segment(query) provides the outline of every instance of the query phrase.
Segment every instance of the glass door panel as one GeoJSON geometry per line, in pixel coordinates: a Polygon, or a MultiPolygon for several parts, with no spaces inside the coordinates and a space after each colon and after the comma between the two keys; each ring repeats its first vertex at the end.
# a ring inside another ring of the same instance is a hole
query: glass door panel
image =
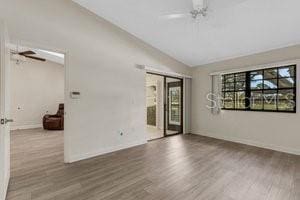
{"type": "Polygon", "coordinates": [[[182,81],[181,79],[172,78],[168,78],[167,76],[166,81],[166,110],[166,127],[165,134],[167,135],[171,135],[175,134],[182,133],[182,84],[183,86],[182,81]]]}

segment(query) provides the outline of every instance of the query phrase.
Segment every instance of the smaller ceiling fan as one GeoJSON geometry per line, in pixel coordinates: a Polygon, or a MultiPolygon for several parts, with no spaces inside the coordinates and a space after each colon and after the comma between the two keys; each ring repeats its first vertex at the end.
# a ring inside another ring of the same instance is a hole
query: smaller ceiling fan
{"type": "Polygon", "coordinates": [[[190,16],[194,19],[197,19],[199,17],[205,17],[207,14],[208,8],[206,4],[205,0],[192,0],[193,5],[193,9],[188,13],[186,13],[170,14],[162,16],[162,18],[168,19],[172,19],[188,17],[190,16]]]}
{"type": "Polygon", "coordinates": [[[220,18],[218,20],[223,20],[223,15],[226,19],[226,16],[230,15],[231,9],[231,8],[248,0],[192,0],[192,7],[190,12],[186,12],[180,13],[169,14],[161,16],[162,19],[172,20],[173,19],[187,18],[190,17],[193,19],[203,18],[208,16],[209,15],[210,15],[210,20],[212,14],[215,19],[216,15],[220,18]]]}
{"type": "Polygon", "coordinates": [[[16,55],[15,58],[16,56],[16,60],[18,60],[17,57],[23,57],[32,59],[44,62],[46,61],[46,59],[34,56],[31,55],[37,54],[35,52],[30,50],[19,52],[18,50],[16,51],[12,51],[14,50],[11,51],[12,55],[16,55]]]}

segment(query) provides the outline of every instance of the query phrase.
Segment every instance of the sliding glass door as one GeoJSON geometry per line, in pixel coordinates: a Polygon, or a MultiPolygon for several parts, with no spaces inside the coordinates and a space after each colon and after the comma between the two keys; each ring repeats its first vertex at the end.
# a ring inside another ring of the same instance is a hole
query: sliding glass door
{"type": "Polygon", "coordinates": [[[182,79],[151,73],[147,73],[146,80],[146,95],[147,117],[147,126],[146,128],[149,140],[160,138],[167,136],[183,133],[183,81],[182,79]]]}

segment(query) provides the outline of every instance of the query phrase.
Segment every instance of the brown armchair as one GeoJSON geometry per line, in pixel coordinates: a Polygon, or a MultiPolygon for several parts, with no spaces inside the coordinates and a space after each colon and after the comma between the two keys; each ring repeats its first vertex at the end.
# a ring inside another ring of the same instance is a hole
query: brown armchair
{"type": "Polygon", "coordinates": [[[59,104],[59,107],[57,113],[54,115],[45,115],[43,118],[43,128],[46,130],[64,130],[64,104],[59,104]]]}

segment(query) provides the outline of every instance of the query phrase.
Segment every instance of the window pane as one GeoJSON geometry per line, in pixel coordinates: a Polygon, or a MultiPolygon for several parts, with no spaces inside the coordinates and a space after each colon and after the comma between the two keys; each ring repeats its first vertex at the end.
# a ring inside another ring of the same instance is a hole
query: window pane
{"type": "Polygon", "coordinates": [[[278,100],[278,110],[283,111],[293,111],[295,106],[295,105],[294,101],[290,100],[278,100]]]}
{"type": "Polygon", "coordinates": [[[265,70],[264,71],[264,78],[267,79],[276,79],[277,77],[277,69],[267,69],[265,70]]]}
{"type": "Polygon", "coordinates": [[[277,91],[271,90],[268,90],[264,91],[264,110],[277,110],[277,91]]]}
{"type": "Polygon", "coordinates": [[[236,85],[235,90],[245,90],[245,84],[247,83],[243,82],[236,82],[236,85]]]}
{"type": "Polygon", "coordinates": [[[264,89],[276,89],[277,87],[277,79],[273,79],[269,80],[264,80],[264,89]]]}
{"type": "Polygon", "coordinates": [[[255,80],[259,80],[263,79],[263,71],[262,70],[260,71],[254,71],[250,73],[250,77],[251,81],[255,80]]]}
{"type": "Polygon", "coordinates": [[[225,100],[230,101],[228,100],[234,101],[235,97],[235,93],[233,92],[226,92],[225,95],[225,100]]]}
{"type": "Polygon", "coordinates": [[[282,78],[278,80],[278,84],[279,82],[278,87],[281,88],[290,88],[294,87],[294,78],[282,78]]]}
{"type": "Polygon", "coordinates": [[[238,81],[246,81],[246,73],[237,73],[239,74],[235,74],[235,80],[238,81]]]}
{"type": "Polygon", "coordinates": [[[293,100],[294,98],[294,90],[278,90],[278,99],[285,100],[293,100]]]}
{"type": "Polygon", "coordinates": [[[282,77],[293,77],[295,73],[295,68],[294,66],[290,66],[290,67],[279,68],[278,70],[279,74],[279,78],[282,77]]]}
{"type": "Polygon", "coordinates": [[[244,100],[245,98],[245,92],[236,92],[235,94],[236,100],[244,100]]]}
{"type": "Polygon", "coordinates": [[[235,104],[235,109],[245,109],[246,108],[245,101],[236,101],[235,104]]]}
{"type": "Polygon", "coordinates": [[[234,104],[235,94],[234,92],[226,92],[225,95],[224,100],[224,104],[225,108],[234,108],[234,104]]]}
{"type": "Polygon", "coordinates": [[[262,91],[255,91],[251,92],[250,108],[253,110],[262,110],[263,108],[263,95],[262,91]]]}
{"type": "Polygon", "coordinates": [[[225,90],[228,91],[234,91],[234,83],[225,83],[225,90]]]}
{"type": "Polygon", "coordinates": [[[283,111],[294,111],[295,107],[294,94],[294,90],[292,89],[288,89],[282,90],[282,89],[278,91],[278,110],[283,111]]]}
{"type": "Polygon", "coordinates": [[[224,101],[224,108],[231,109],[235,108],[234,107],[234,101],[224,101]]]}
{"type": "Polygon", "coordinates": [[[236,99],[235,97],[235,108],[238,109],[245,109],[245,92],[236,92],[235,95],[236,99]]]}
{"type": "Polygon", "coordinates": [[[228,75],[224,75],[224,78],[225,82],[234,82],[234,74],[226,74],[228,75]]]}
{"type": "Polygon", "coordinates": [[[251,89],[263,89],[263,80],[254,80],[256,81],[251,81],[251,89]]]}

